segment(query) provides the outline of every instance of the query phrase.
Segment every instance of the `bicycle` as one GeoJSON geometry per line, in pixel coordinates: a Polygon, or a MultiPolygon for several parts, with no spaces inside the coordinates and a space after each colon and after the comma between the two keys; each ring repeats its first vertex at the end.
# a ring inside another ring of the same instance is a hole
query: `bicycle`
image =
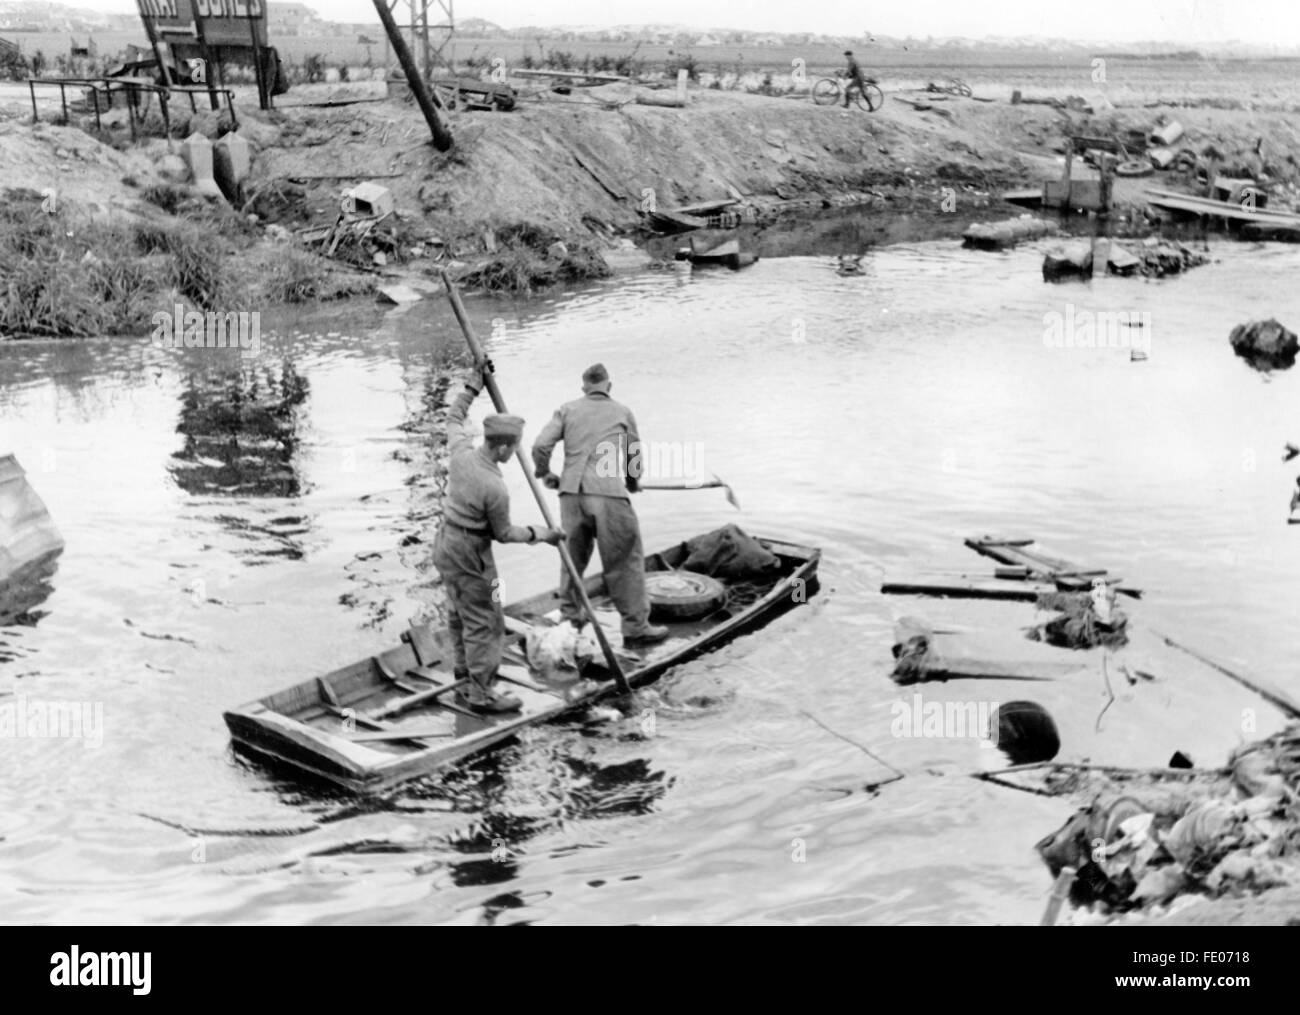
{"type": "Polygon", "coordinates": [[[865,89],[859,89],[855,83],[841,84],[842,74],[838,74],[835,78],[824,78],[817,81],[812,90],[812,98],[816,105],[834,105],[842,99],[846,89],[860,107],[869,112],[874,112],[883,106],[884,96],[875,78],[865,78],[866,85],[865,89]]]}

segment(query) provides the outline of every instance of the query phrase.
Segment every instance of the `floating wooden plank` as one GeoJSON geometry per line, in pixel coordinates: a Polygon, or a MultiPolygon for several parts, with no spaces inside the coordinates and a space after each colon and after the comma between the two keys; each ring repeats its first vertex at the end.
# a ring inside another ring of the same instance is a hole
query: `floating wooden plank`
{"type": "Polygon", "coordinates": [[[1063,559],[1051,557],[1029,547],[1035,546],[1035,541],[1030,539],[1003,539],[990,536],[966,538],[965,545],[980,554],[1007,565],[1022,565],[1029,568],[1030,572],[1046,576],[1056,572],[1070,571],[1075,572],[1082,570],[1079,566],[1063,559]]]}
{"type": "Polygon", "coordinates": [[[1006,565],[1025,566],[1031,578],[1054,583],[1059,589],[1069,591],[1087,591],[1094,578],[1105,578],[1108,583],[1117,585],[1117,591],[1135,598],[1141,598],[1141,590],[1118,584],[1123,579],[1104,569],[1086,567],[1061,558],[1050,556],[1037,549],[1033,540],[1019,539],[1001,539],[989,536],[964,539],[964,544],[982,555],[1006,565]]]}
{"type": "Polygon", "coordinates": [[[924,654],[911,662],[924,673],[920,680],[968,678],[988,679],[1053,680],[1091,668],[1094,661],[1087,652],[1060,648],[1028,640],[1022,632],[942,630],[919,618],[905,617],[900,619],[895,628],[895,653],[919,637],[925,640],[924,654]]]}
{"type": "Polygon", "coordinates": [[[938,598],[964,598],[1035,602],[1040,594],[1049,594],[1058,591],[1055,585],[1051,584],[1001,579],[978,575],[943,576],[939,575],[917,575],[891,578],[881,585],[882,594],[927,596],[938,598]]]}
{"type": "Polygon", "coordinates": [[[1253,691],[1294,719],[1300,719],[1300,702],[1280,688],[1262,679],[1248,677],[1233,670],[1206,655],[1159,632],[1153,632],[1166,644],[1187,654],[1205,665],[1253,691]]]}

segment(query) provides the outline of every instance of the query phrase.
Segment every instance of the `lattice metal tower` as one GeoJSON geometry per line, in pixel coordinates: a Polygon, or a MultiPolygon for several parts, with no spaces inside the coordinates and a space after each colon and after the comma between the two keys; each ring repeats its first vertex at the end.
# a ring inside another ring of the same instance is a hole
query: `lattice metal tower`
{"type": "Polygon", "coordinates": [[[409,43],[412,55],[418,63],[426,81],[431,80],[435,72],[441,69],[450,75],[454,70],[454,41],[455,33],[454,0],[388,0],[388,6],[397,24],[404,28],[409,25],[409,43]]]}

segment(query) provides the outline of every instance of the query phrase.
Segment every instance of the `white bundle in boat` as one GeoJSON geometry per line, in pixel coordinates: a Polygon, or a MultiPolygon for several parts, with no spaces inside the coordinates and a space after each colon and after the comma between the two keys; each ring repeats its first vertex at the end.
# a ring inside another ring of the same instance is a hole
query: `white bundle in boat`
{"type": "Polygon", "coordinates": [[[544,677],[550,677],[561,670],[570,670],[577,674],[600,652],[599,644],[589,623],[584,625],[580,630],[570,623],[565,621],[553,626],[532,626],[526,636],[526,651],[530,668],[544,677]]]}

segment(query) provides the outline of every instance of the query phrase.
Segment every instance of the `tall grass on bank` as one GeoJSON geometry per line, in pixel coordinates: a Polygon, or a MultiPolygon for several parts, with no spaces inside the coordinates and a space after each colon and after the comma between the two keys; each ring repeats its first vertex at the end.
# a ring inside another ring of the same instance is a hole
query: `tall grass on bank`
{"type": "Polygon", "coordinates": [[[498,233],[496,254],[489,262],[471,272],[464,280],[466,285],[488,291],[516,295],[527,295],[559,285],[608,277],[611,271],[599,252],[587,246],[566,241],[567,253],[557,258],[547,251],[559,237],[530,225],[518,225],[498,233]]]}
{"type": "Polygon", "coordinates": [[[0,200],[0,336],[83,337],[147,332],[156,311],[171,311],[178,298],[199,311],[239,311],[253,306],[347,295],[357,284],[335,279],[331,265],[293,250],[278,254],[270,265],[249,256],[228,238],[234,233],[220,221],[166,216],[130,222],[96,220],[66,201],[47,212],[41,195],[31,190],[9,189],[0,200]]]}
{"type": "Polygon", "coordinates": [[[133,330],[150,320],[150,301],[156,286],[150,270],[135,255],[130,229],[83,220],[66,207],[53,214],[43,211],[40,195],[10,191],[10,199],[0,205],[0,333],[51,337],[100,335],[112,330],[133,330]]]}

